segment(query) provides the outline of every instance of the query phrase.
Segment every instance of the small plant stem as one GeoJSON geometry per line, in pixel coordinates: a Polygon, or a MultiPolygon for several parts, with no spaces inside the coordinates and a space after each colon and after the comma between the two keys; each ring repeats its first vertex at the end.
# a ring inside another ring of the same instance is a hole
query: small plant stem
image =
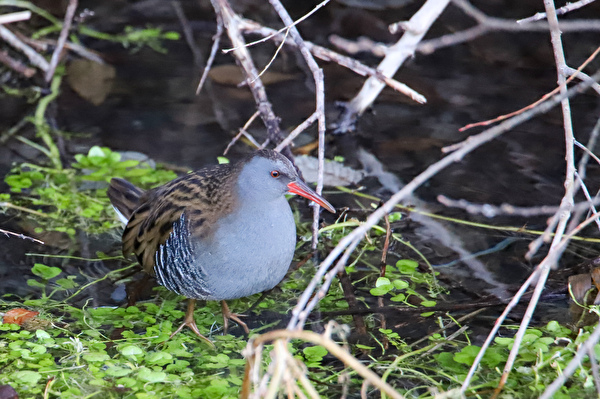
{"type": "Polygon", "coordinates": [[[40,100],[34,115],[34,125],[36,126],[37,134],[41,137],[49,151],[49,155],[47,154],[54,167],[60,171],[63,167],[60,158],[60,153],[58,148],[51,135],[50,127],[45,118],[46,111],[50,103],[56,99],[59,93],[59,90],[62,79],[61,75],[58,74],[53,77],[50,88],[51,89],[51,93],[40,100]]]}
{"type": "MultiPolygon", "coordinates": [[[[358,374],[369,381],[369,383],[384,392],[392,398],[399,399],[405,398],[391,386],[385,382],[376,374],[365,366],[334,341],[329,338],[310,331],[300,330],[301,331],[279,330],[274,330],[259,336],[249,341],[246,351],[246,355],[248,359],[256,349],[267,342],[282,339],[298,339],[318,345],[322,346],[329,351],[329,353],[341,360],[346,366],[351,368],[358,374]]],[[[277,345],[286,345],[275,342],[273,345],[277,348],[277,345]]],[[[420,352],[421,350],[410,353],[412,354],[420,352]]]]}
{"type": "MultiPolygon", "coordinates": [[[[497,226],[449,217],[425,211],[412,207],[405,206],[397,203],[394,208],[430,217],[437,220],[441,220],[457,224],[492,230],[497,230],[525,234],[529,234],[539,236],[545,233],[544,231],[528,229],[520,227],[510,226],[497,226]]],[[[377,197],[340,186],[336,186],[336,189],[342,192],[354,195],[355,196],[376,201],[380,201],[381,199],[377,197]]],[[[599,238],[574,236],[570,238],[573,240],[589,242],[600,242],[599,238]]],[[[330,230],[343,224],[339,223],[321,229],[320,232],[330,230]]],[[[349,223],[354,226],[362,226],[365,222],[354,222],[351,221],[343,223],[349,223]]],[[[379,226],[373,226],[372,228],[384,231],[384,229],[379,226]]],[[[548,237],[553,237],[554,233],[550,233],[548,237]]]]}
{"type": "Polygon", "coordinates": [[[0,202],[0,207],[11,208],[16,210],[33,214],[37,216],[43,217],[46,218],[51,218],[53,217],[49,215],[41,212],[30,209],[17,205],[7,202],[0,202]]]}
{"type": "Polygon", "coordinates": [[[112,271],[106,274],[102,277],[90,282],[89,283],[82,286],[73,294],[69,297],[64,300],[66,304],[90,286],[98,283],[114,275],[117,275],[122,272],[130,269],[136,266],[136,264],[131,264],[131,265],[115,270],[112,271]]]}
{"type": "Polygon", "coordinates": [[[51,158],[51,154],[49,150],[41,145],[36,143],[33,141],[21,136],[16,136],[16,139],[29,146],[41,152],[49,158],[51,158]]]}

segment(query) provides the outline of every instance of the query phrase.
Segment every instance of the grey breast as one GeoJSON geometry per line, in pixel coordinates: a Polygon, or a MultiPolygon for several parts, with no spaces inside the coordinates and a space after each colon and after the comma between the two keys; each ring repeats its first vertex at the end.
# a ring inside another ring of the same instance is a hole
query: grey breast
{"type": "Polygon", "coordinates": [[[266,206],[262,204],[246,204],[220,221],[214,235],[197,246],[199,257],[198,265],[202,274],[206,276],[206,285],[209,296],[205,299],[231,299],[243,297],[271,289],[283,279],[293,258],[296,240],[296,228],[292,212],[284,196],[266,206]]]}

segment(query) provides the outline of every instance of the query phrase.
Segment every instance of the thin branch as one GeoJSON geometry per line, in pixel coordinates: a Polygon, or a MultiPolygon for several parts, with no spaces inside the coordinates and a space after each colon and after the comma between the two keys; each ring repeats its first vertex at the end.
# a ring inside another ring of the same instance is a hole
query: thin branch
{"type": "MultiPolygon", "coordinates": [[[[561,210],[559,206],[553,206],[545,205],[533,207],[520,207],[509,204],[502,204],[499,206],[488,204],[478,204],[467,201],[463,199],[459,200],[455,200],[443,195],[438,195],[437,200],[445,206],[462,209],[471,214],[480,214],[486,217],[491,218],[499,216],[515,216],[528,217],[555,214],[561,210]]],[[[600,199],[595,200],[591,200],[577,204],[573,208],[573,210],[587,210],[592,205],[600,204],[600,199]]]]}
{"type": "MultiPolygon", "coordinates": [[[[294,25],[294,22],[279,0],[268,0],[283,22],[289,28],[289,33],[295,44],[300,51],[312,74],[315,85],[315,97],[316,106],[315,113],[317,117],[318,125],[318,171],[316,192],[319,194],[322,192],[323,184],[324,159],[326,123],[325,118],[325,102],[324,81],[323,72],[319,67],[297,29],[294,25]]],[[[319,220],[319,216],[320,208],[318,204],[314,203],[313,221],[312,228],[313,233],[312,238],[312,248],[315,252],[318,240],[319,220]]]]}
{"type": "Polygon", "coordinates": [[[200,93],[208,76],[208,74],[214,62],[215,57],[220,45],[220,40],[222,36],[223,30],[223,24],[221,20],[219,15],[217,14],[218,23],[217,24],[217,30],[213,38],[213,43],[210,54],[203,72],[200,81],[196,90],[196,96],[200,93]]]}
{"type": "MultiPolygon", "coordinates": [[[[233,54],[238,64],[241,68],[245,76],[245,80],[249,87],[253,96],[262,120],[266,127],[269,140],[274,143],[279,143],[282,139],[281,130],[279,124],[279,119],[275,114],[271,104],[268,99],[264,86],[258,75],[258,73],[248,49],[245,45],[245,41],[241,33],[240,27],[241,19],[233,10],[227,0],[211,0],[212,5],[226,30],[234,48],[233,54]]],[[[286,156],[291,158],[292,154],[288,151],[284,151],[286,156]]]]}
{"type": "MultiPolygon", "coordinates": [[[[518,110],[498,117],[490,120],[479,122],[469,124],[459,129],[460,132],[464,131],[477,126],[487,126],[493,123],[498,122],[519,114],[541,103],[560,91],[560,87],[557,87],[549,93],[547,93],[538,100],[529,105],[518,110]]],[[[600,52],[600,47],[598,47],[580,66],[577,70],[579,72],[593,60],[600,52]]],[[[462,144],[458,143],[451,146],[447,146],[442,150],[445,152],[451,151],[462,144]]],[[[569,83],[577,77],[577,74],[573,73],[565,83],[569,83]]],[[[598,85],[592,78],[589,85],[593,86],[598,85]]]]}
{"type": "MultiPolygon", "coordinates": [[[[287,328],[293,330],[302,328],[304,322],[320,298],[325,295],[332,280],[324,279],[326,273],[335,275],[337,271],[344,266],[351,253],[361,240],[365,233],[385,215],[393,210],[395,205],[439,172],[455,162],[459,161],[467,154],[471,152],[476,148],[535,116],[547,112],[559,103],[566,96],[573,96],[586,90],[590,86],[590,82],[582,82],[569,89],[567,93],[559,95],[533,109],[506,121],[479,134],[471,137],[467,143],[459,149],[433,164],[397,192],[385,203],[368,217],[366,221],[342,239],[321,264],[315,275],[299,299],[297,304],[292,311],[292,316],[287,328]],[[344,255],[330,272],[327,272],[340,255],[344,255]],[[315,293],[318,286],[322,287],[315,293]]],[[[600,77],[600,71],[592,76],[597,81],[600,77]]]]}
{"type": "Polygon", "coordinates": [[[313,124],[318,118],[318,112],[316,111],[301,124],[296,127],[281,143],[280,142],[274,150],[279,151],[287,146],[291,145],[293,140],[301,133],[313,124]]]}
{"type": "MultiPolygon", "coordinates": [[[[17,233],[3,229],[0,229],[0,234],[4,234],[8,237],[12,236],[20,238],[25,240],[29,240],[39,244],[44,245],[44,242],[38,239],[19,233],[17,233]]],[[[1,204],[0,204],[1,207],[3,205],[1,204]]]]}
{"type": "Polygon", "coordinates": [[[51,58],[48,69],[46,72],[45,77],[46,82],[48,83],[52,80],[54,73],[59,61],[61,54],[63,50],[71,27],[72,22],[76,9],[78,5],[78,0],[69,0],[69,4],[66,11],[64,20],[63,24],[56,47],[51,58]]]}
{"type": "Polygon", "coordinates": [[[492,329],[489,333],[486,339],[476,357],[460,389],[460,394],[464,395],[486,351],[491,344],[507,316],[519,302],[526,291],[539,275],[539,268],[536,268],[534,271],[522,285],[501,314],[496,320],[492,329]]]}
{"type": "MultiPolygon", "coordinates": [[[[290,25],[286,25],[282,28],[278,30],[272,30],[272,33],[269,34],[258,40],[251,42],[247,43],[246,46],[249,47],[262,43],[266,42],[271,39],[282,34],[287,37],[287,33],[291,27],[294,27],[305,20],[313,14],[318,10],[327,4],[331,0],[325,0],[320,3],[316,5],[313,9],[290,25]]],[[[224,49],[223,52],[227,53],[236,49],[234,47],[229,49],[224,49]]]]}
{"type": "Polygon", "coordinates": [[[588,355],[590,360],[590,364],[594,381],[598,396],[600,397],[600,373],[598,363],[594,350],[594,348],[590,348],[588,351],[588,355]]]}
{"type": "MultiPolygon", "coordinates": [[[[570,3],[556,10],[556,15],[562,15],[580,8],[591,3],[596,0],[581,0],[574,3],[570,3]]],[[[541,20],[546,18],[547,14],[544,12],[539,12],[532,16],[524,19],[517,20],[517,23],[522,24],[528,23],[541,20]]]]}
{"type": "Polygon", "coordinates": [[[194,39],[193,32],[191,27],[189,21],[186,16],[180,1],[178,0],[174,0],[171,4],[177,16],[181,26],[187,44],[193,54],[194,62],[196,66],[200,66],[203,62],[203,56],[194,39]]]}
{"type": "MultiPolygon", "coordinates": [[[[465,0],[453,0],[453,3],[460,8],[466,14],[472,17],[477,22],[476,26],[457,32],[449,34],[422,42],[418,47],[417,51],[425,54],[429,54],[439,49],[474,40],[478,37],[493,31],[502,31],[511,33],[528,32],[548,32],[548,24],[545,22],[537,22],[522,24],[512,19],[497,18],[488,16],[473,6],[465,0]]],[[[562,32],[596,31],[600,30],[600,20],[574,20],[572,21],[562,21],[558,24],[562,32]]]]}
{"type": "Polygon", "coordinates": [[[29,20],[31,17],[31,11],[19,11],[21,12],[17,12],[0,15],[0,25],[5,24],[26,20],[29,20]]]}
{"type": "MultiPolygon", "coordinates": [[[[587,165],[591,156],[599,165],[600,163],[600,159],[592,152],[595,148],[598,137],[600,133],[600,117],[596,123],[590,134],[587,145],[585,146],[576,140],[573,143],[584,151],[578,166],[578,174],[581,180],[584,181],[587,174],[587,165]]],[[[567,231],[571,231],[580,220],[585,210],[575,210],[569,225],[567,231]]]]}
{"type": "Polygon", "coordinates": [[[36,73],[36,69],[28,67],[21,62],[11,57],[10,56],[7,51],[0,51],[0,62],[13,70],[27,78],[31,78],[36,73]]]}
{"type": "Polygon", "coordinates": [[[257,110],[248,120],[244,125],[239,131],[237,135],[233,138],[227,146],[223,153],[223,156],[227,154],[229,150],[243,134],[256,148],[260,148],[260,144],[246,131],[249,127],[260,114],[257,110]]]}
{"type": "MultiPolygon", "coordinates": [[[[493,327],[475,359],[460,389],[460,393],[464,394],[470,383],[487,349],[493,340],[502,324],[510,312],[517,304],[529,286],[539,277],[540,273],[545,268],[545,263],[550,260],[546,257],[538,266],[521,287],[506,307],[502,314],[495,322],[493,327]]],[[[599,215],[595,214],[589,218],[577,228],[569,232],[557,245],[558,249],[563,250],[571,238],[594,220],[599,215]]]]}
{"type": "Polygon", "coordinates": [[[539,266],[540,274],[533,294],[514,339],[514,343],[507,360],[499,383],[492,397],[494,399],[499,395],[505,384],[516,360],[521,343],[545,285],[550,269],[556,267],[559,258],[564,250],[565,246],[561,246],[561,239],[566,229],[573,208],[575,187],[574,179],[575,173],[574,150],[574,140],[569,99],[566,97],[567,89],[565,76],[562,71],[566,65],[561,38],[561,33],[555,11],[553,0],[544,0],[550,31],[551,42],[553,47],[557,73],[557,81],[562,96],[561,105],[563,116],[565,143],[566,174],[564,183],[565,193],[561,201],[560,210],[557,214],[558,222],[548,254],[539,266]]]}
{"type": "MultiPolygon", "coordinates": [[[[588,202],[587,205],[590,210],[594,213],[598,213],[597,212],[594,199],[592,199],[590,194],[585,183],[579,176],[577,172],[575,172],[575,177],[577,178],[577,182],[579,186],[583,192],[588,202]]],[[[600,231],[600,220],[596,220],[596,223],[600,231]]],[[[575,206],[572,211],[573,212],[577,211],[576,210],[575,206]]]]}
{"type": "MultiPolygon", "coordinates": [[[[406,24],[407,29],[399,41],[390,47],[388,53],[378,66],[377,69],[385,76],[390,77],[394,76],[397,71],[406,59],[414,55],[418,44],[422,39],[439,16],[447,6],[450,0],[427,0],[422,6],[411,18],[406,24]]],[[[350,102],[346,104],[344,112],[340,118],[336,130],[338,133],[353,130],[356,118],[364,112],[376,99],[384,86],[378,79],[370,77],[364,84],[360,91],[350,102]]]]}
{"type": "Polygon", "coordinates": [[[22,52],[29,60],[34,66],[41,70],[45,72],[49,69],[49,63],[39,54],[32,48],[17,38],[17,36],[4,26],[0,25],[0,38],[10,45],[14,48],[22,52]]]}
{"type": "Polygon", "coordinates": [[[366,367],[349,353],[330,338],[318,334],[311,331],[302,331],[274,330],[261,335],[253,339],[249,342],[244,354],[248,359],[247,368],[250,363],[253,356],[254,348],[261,346],[271,341],[275,341],[274,346],[279,342],[284,342],[289,339],[300,339],[314,344],[323,346],[330,353],[341,361],[374,386],[391,397],[397,399],[405,398],[372,371],[366,367]]]}
{"type": "MultiPolygon", "coordinates": [[[[573,76],[580,79],[581,80],[591,79],[588,75],[582,72],[581,70],[572,68],[568,66],[565,66],[563,71],[566,75],[573,76]]],[[[593,82],[591,86],[591,88],[595,90],[599,95],[600,93],[600,84],[593,82]]]]}
{"type": "MultiPolygon", "coordinates": [[[[426,103],[426,98],[422,95],[406,85],[386,76],[376,69],[368,66],[350,57],[342,55],[324,47],[305,41],[306,46],[314,56],[322,60],[330,62],[334,62],[341,66],[351,70],[356,73],[362,76],[368,76],[377,79],[394,90],[406,95],[413,100],[421,104],[426,103]]],[[[246,19],[242,19],[241,29],[249,33],[258,34],[265,37],[272,36],[275,40],[279,42],[283,41],[283,35],[272,29],[264,27],[256,22],[246,19]]],[[[287,45],[295,46],[295,42],[285,41],[287,45]]]]}

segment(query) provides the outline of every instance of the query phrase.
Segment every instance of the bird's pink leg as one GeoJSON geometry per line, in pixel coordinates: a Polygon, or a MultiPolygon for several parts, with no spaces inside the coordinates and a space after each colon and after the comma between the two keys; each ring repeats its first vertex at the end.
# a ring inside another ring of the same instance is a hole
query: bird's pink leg
{"type": "Polygon", "coordinates": [[[238,323],[244,330],[246,334],[249,334],[249,330],[245,322],[244,322],[239,318],[246,316],[241,314],[231,313],[231,312],[225,300],[221,301],[222,307],[222,311],[224,322],[224,332],[227,333],[229,323],[229,319],[230,319],[238,323]]]}
{"type": "Polygon", "coordinates": [[[195,322],[194,317],[195,299],[188,299],[188,305],[185,317],[183,322],[177,329],[177,330],[170,335],[169,339],[178,333],[186,326],[192,330],[197,336],[204,340],[209,344],[214,347],[214,344],[207,338],[201,334],[195,322]]]}

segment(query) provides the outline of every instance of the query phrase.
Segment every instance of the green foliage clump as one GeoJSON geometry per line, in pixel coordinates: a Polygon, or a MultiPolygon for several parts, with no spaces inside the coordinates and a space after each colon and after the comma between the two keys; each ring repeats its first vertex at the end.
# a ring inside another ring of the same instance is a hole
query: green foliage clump
{"type": "MultiPolygon", "coordinates": [[[[24,330],[13,324],[0,324],[0,366],[4,370],[0,377],[0,384],[10,384],[25,398],[41,397],[46,389],[51,396],[66,398],[81,398],[97,395],[107,398],[195,398],[200,397],[223,398],[236,398],[239,391],[245,363],[240,354],[245,344],[244,340],[216,337],[215,342],[217,349],[193,342],[195,338],[187,334],[179,334],[169,341],[162,343],[168,337],[171,325],[167,323],[147,328],[139,333],[125,331],[120,339],[112,339],[96,329],[90,329],[85,323],[89,320],[95,322],[94,312],[86,312],[86,316],[70,324],[69,328],[50,328],[31,331],[24,330]]],[[[114,311],[109,321],[114,323],[123,313],[114,311]]],[[[145,316],[141,310],[137,316],[145,316]]]]}
{"type": "Polygon", "coordinates": [[[379,277],[375,283],[375,287],[370,290],[371,295],[378,296],[391,295],[389,301],[405,303],[410,306],[415,306],[408,300],[412,296],[416,296],[421,307],[431,307],[435,306],[437,302],[431,297],[426,297],[417,290],[419,286],[434,284],[434,276],[430,273],[423,273],[418,270],[418,262],[407,259],[402,259],[397,261],[395,266],[386,266],[386,277],[379,277]]]}
{"type": "MultiPolygon", "coordinates": [[[[167,299],[159,303],[148,302],[126,308],[118,307],[76,308],[66,303],[70,298],[60,301],[54,298],[57,292],[77,294],[82,289],[72,276],[65,276],[60,268],[37,264],[31,269],[36,278],[27,281],[30,286],[39,287],[42,297],[17,303],[0,301],[0,312],[25,305],[41,312],[41,319],[24,323],[23,327],[13,324],[0,324],[0,384],[11,384],[23,398],[40,397],[45,390],[51,395],[63,398],[81,398],[97,395],[108,398],[195,398],[199,397],[230,398],[237,397],[243,376],[245,363],[240,354],[246,343],[245,337],[212,335],[216,348],[210,347],[186,330],[170,339],[170,335],[183,316],[183,311],[177,309],[181,303],[181,298],[165,292],[167,299]]],[[[209,332],[218,313],[216,308],[211,311],[199,309],[196,319],[199,328],[209,332]]]]}
{"type": "Polygon", "coordinates": [[[60,169],[43,167],[30,164],[17,165],[4,180],[10,187],[11,194],[3,193],[1,199],[26,210],[30,210],[37,223],[44,229],[65,232],[73,236],[77,228],[84,228],[91,233],[98,233],[117,227],[119,223],[106,195],[109,180],[113,177],[121,177],[143,187],[148,187],[171,180],[176,177],[174,172],[161,169],[154,169],[150,164],[136,160],[120,160],[122,155],[109,149],[95,146],[91,148],[87,154],[77,154],[71,168],[60,169]]]}
{"type": "MultiPolygon", "coordinates": [[[[552,320],[547,325],[537,328],[529,328],[524,337],[514,367],[503,391],[504,397],[537,398],[560,375],[568,363],[572,360],[581,344],[590,336],[592,328],[587,328],[576,333],[552,320]]],[[[473,393],[494,389],[498,385],[502,372],[502,366],[507,360],[514,343],[514,337],[497,337],[493,345],[488,349],[483,357],[474,381],[470,388],[473,393]]],[[[450,380],[454,380],[458,383],[463,380],[481,348],[475,345],[463,345],[459,350],[439,352],[432,357],[436,364],[450,380]]],[[[596,391],[592,372],[588,367],[582,367],[572,376],[569,386],[564,386],[555,394],[555,398],[593,397],[596,391]]],[[[596,344],[594,351],[596,356],[600,355],[600,345],[596,344]]],[[[443,341],[442,337],[436,335],[430,339],[438,342],[443,341]]],[[[588,358],[584,363],[589,362],[588,358]]]]}

